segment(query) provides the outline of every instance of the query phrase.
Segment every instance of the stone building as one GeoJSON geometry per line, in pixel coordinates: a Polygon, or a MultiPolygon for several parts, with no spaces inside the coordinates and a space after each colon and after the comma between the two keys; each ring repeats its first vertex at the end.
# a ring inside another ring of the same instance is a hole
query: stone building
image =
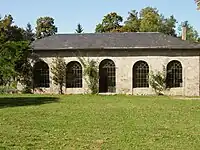
{"type": "Polygon", "coordinates": [[[38,40],[33,43],[33,52],[39,56],[40,60],[34,63],[34,67],[33,71],[34,77],[34,81],[36,88],[39,88],[48,93],[57,93],[57,86],[53,84],[51,69],[52,65],[52,61],[56,56],[60,56],[64,58],[67,64],[66,76],[67,81],[63,89],[66,94],[77,94],[86,93],[88,90],[86,82],[83,76],[83,69],[84,69],[77,56],[84,57],[95,60],[99,66],[99,93],[131,94],[136,95],[147,95],[154,94],[154,91],[149,84],[148,79],[148,75],[150,71],[154,72],[163,70],[163,66],[167,71],[167,86],[170,88],[164,93],[168,95],[200,96],[200,46],[181,39],[155,32],[147,32],[141,33],[95,33],[73,34],[58,34],[38,40]],[[70,73],[71,78],[67,78],[70,73]],[[40,75],[39,79],[36,74],[40,75]]]}

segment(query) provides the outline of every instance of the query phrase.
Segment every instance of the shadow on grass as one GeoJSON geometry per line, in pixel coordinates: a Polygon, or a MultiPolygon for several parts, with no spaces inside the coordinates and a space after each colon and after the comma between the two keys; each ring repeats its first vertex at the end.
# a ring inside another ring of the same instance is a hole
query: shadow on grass
{"type": "Polygon", "coordinates": [[[0,97],[0,110],[1,108],[12,107],[23,106],[36,105],[40,105],[50,103],[58,102],[59,100],[59,98],[55,97],[30,97],[26,96],[28,97],[0,97]]]}

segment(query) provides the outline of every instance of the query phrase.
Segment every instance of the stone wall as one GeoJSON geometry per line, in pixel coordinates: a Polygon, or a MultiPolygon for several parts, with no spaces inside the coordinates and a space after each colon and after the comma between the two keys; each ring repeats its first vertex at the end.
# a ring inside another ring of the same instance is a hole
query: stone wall
{"type": "MultiPolygon", "coordinates": [[[[119,94],[147,95],[155,94],[151,87],[147,88],[132,88],[132,69],[134,64],[138,61],[142,60],[148,63],[150,70],[157,71],[162,71],[164,65],[166,67],[169,62],[173,60],[177,60],[181,62],[183,69],[183,86],[179,88],[173,88],[165,92],[168,95],[174,95],[195,96],[199,96],[200,90],[199,92],[200,86],[200,79],[199,73],[200,59],[198,50],[164,50],[166,49],[158,50],[154,49],[148,50],[143,50],[85,50],[80,51],[64,50],[55,50],[57,51],[50,50],[36,51],[37,55],[49,65],[50,69],[52,65],[52,60],[57,56],[63,56],[67,64],[71,61],[78,61],[77,56],[88,57],[95,60],[99,63],[105,59],[109,59],[113,60],[116,66],[116,93],[119,94]]],[[[66,89],[64,90],[66,94],[74,94],[87,93],[88,89],[87,90],[87,85],[85,81],[83,81],[83,88],[66,89]]],[[[57,87],[53,83],[50,77],[50,88],[45,90],[49,93],[57,93],[57,87]]],[[[49,76],[52,76],[51,72],[49,76]]]]}

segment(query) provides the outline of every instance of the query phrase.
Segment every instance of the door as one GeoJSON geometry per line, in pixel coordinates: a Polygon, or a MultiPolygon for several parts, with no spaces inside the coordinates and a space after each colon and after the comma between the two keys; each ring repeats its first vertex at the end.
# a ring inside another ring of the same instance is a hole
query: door
{"type": "Polygon", "coordinates": [[[103,60],[100,64],[99,69],[99,93],[108,93],[106,92],[115,93],[116,91],[116,82],[115,71],[116,73],[115,69],[115,65],[113,61],[108,59],[103,60]]]}

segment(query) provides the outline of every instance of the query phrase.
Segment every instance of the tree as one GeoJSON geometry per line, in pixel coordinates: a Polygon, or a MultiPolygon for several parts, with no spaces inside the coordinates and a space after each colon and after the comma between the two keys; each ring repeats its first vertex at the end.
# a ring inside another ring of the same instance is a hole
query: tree
{"type": "Polygon", "coordinates": [[[124,22],[125,24],[123,27],[124,31],[129,32],[138,32],[140,28],[140,21],[141,21],[138,17],[138,12],[135,10],[131,10],[131,12],[128,12],[129,16],[128,16],[126,21],[124,22]]]}
{"type": "Polygon", "coordinates": [[[132,11],[128,12],[128,16],[126,21],[124,21],[124,25],[121,25],[123,18],[115,13],[111,13],[105,16],[104,17],[102,23],[98,24],[97,25],[95,31],[98,32],[145,32],[159,32],[170,35],[175,36],[176,36],[176,31],[175,29],[177,21],[176,20],[173,15],[168,18],[166,18],[161,14],[159,14],[159,12],[156,8],[148,7],[144,7],[139,13],[135,10],[130,10],[132,11]]]}
{"type": "Polygon", "coordinates": [[[26,68],[29,63],[28,58],[30,56],[31,50],[30,52],[29,42],[23,41],[16,42],[12,41],[9,41],[0,46],[0,62],[1,66],[0,69],[1,81],[4,85],[8,84],[13,81],[16,80],[17,80],[21,83],[26,86],[27,85],[25,81],[29,80],[30,74],[27,75],[28,71],[29,73],[31,69],[29,71],[28,68],[26,68]]]}
{"type": "Polygon", "coordinates": [[[0,65],[1,63],[0,70],[0,83],[4,85],[8,85],[12,82],[18,81],[22,83],[23,85],[27,86],[26,82],[25,81],[29,80],[31,76],[26,74],[31,70],[27,71],[27,65],[29,62],[28,57],[29,57],[31,53],[30,48],[30,42],[26,41],[25,42],[24,34],[24,30],[13,24],[14,23],[13,19],[11,15],[7,15],[2,19],[0,21],[0,65]]]}
{"type": "Polygon", "coordinates": [[[102,21],[102,23],[98,24],[96,27],[95,32],[99,32],[101,33],[106,32],[110,32],[115,29],[121,28],[123,26],[119,25],[122,23],[123,19],[122,17],[115,12],[112,12],[110,13],[105,16],[104,17],[102,21]]]}
{"type": "Polygon", "coordinates": [[[187,30],[186,31],[186,40],[188,40],[192,42],[198,42],[199,40],[199,36],[197,31],[192,25],[187,22],[189,21],[187,21],[183,22],[181,25],[180,24],[178,28],[179,34],[179,38],[183,37],[182,36],[182,26],[185,26],[187,30]]]}
{"type": "Polygon", "coordinates": [[[3,43],[5,44],[1,44],[0,47],[0,76],[1,77],[0,80],[1,85],[7,86],[6,85],[10,84],[11,80],[16,76],[15,67],[15,60],[16,62],[14,55],[15,57],[15,54],[12,43],[3,43]]]}
{"type": "Polygon", "coordinates": [[[30,23],[28,23],[24,34],[25,38],[25,40],[30,41],[30,42],[34,41],[34,36],[36,35],[34,35],[32,27],[30,23]]]}
{"type": "Polygon", "coordinates": [[[141,20],[140,25],[140,31],[143,32],[158,32],[161,25],[160,16],[157,9],[155,8],[149,7],[147,7],[143,9],[140,12],[140,16],[141,20]]]}
{"type": "Polygon", "coordinates": [[[57,28],[54,24],[54,19],[50,17],[40,17],[39,19],[38,17],[36,24],[37,24],[36,29],[36,38],[38,39],[53,35],[56,33],[57,33],[57,28]]]}
{"type": "Polygon", "coordinates": [[[17,74],[17,81],[18,81],[22,84],[24,88],[24,92],[27,93],[31,93],[32,85],[32,68],[30,60],[30,58],[32,54],[30,43],[29,41],[20,41],[22,42],[18,42],[15,49],[16,49],[16,53],[17,57],[15,64],[15,70],[17,74]]]}
{"type": "Polygon", "coordinates": [[[197,5],[197,10],[200,10],[200,0],[194,0],[197,5]]]}
{"type": "Polygon", "coordinates": [[[53,60],[52,75],[53,73],[53,80],[56,86],[57,84],[59,87],[59,94],[63,94],[63,92],[62,87],[64,86],[66,74],[66,64],[63,58],[59,57],[55,57],[57,58],[53,60]]]}
{"type": "Polygon", "coordinates": [[[113,29],[109,32],[131,32],[129,27],[125,26],[120,27],[115,29],[113,29]]]}
{"type": "Polygon", "coordinates": [[[5,17],[4,18],[0,20],[0,38],[1,42],[12,41],[20,41],[24,40],[24,31],[23,29],[18,27],[18,26],[12,24],[14,23],[13,18],[11,15],[5,15],[5,17]]]}
{"type": "Polygon", "coordinates": [[[76,33],[82,33],[83,31],[83,29],[80,23],[77,25],[76,33]]]}
{"type": "Polygon", "coordinates": [[[173,15],[168,18],[164,18],[164,16],[162,15],[160,15],[161,19],[161,23],[160,27],[158,31],[165,34],[173,36],[177,37],[176,36],[178,35],[176,35],[176,31],[175,29],[177,21],[176,20],[174,16],[173,15]]]}

